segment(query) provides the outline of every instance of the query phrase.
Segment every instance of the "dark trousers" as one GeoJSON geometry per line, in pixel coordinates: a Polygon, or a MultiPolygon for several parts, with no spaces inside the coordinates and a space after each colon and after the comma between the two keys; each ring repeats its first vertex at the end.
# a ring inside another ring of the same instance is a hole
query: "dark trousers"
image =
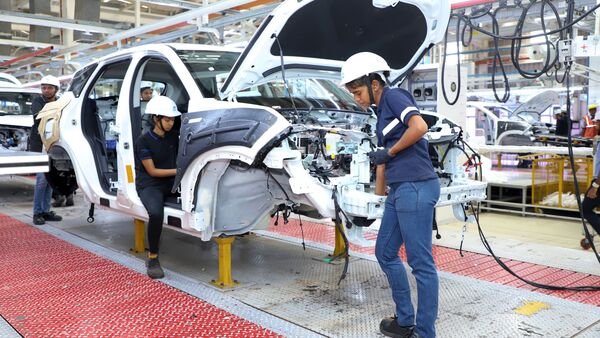
{"type": "Polygon", "coordinates": [[[147,234],[150,254],[158,254],[160,238],[163,226],[164,208],[165,197],[172,195],[171,190],[172,182],[158,186],[152,186],[141,188],[138,192],[140,198],[149,215],[149,220],[147,226],[147,234]]]}
{"type": "MultiPolygon", "coordinates": [[[[591,198],[587,197],[587,191],[585,197],[582,203],[582,210],[584,217],[596,232],[598,234],[600,234],[600,217],[593,210],[600,205],[600,190],[596,198],[591,198]]],[[[589,192],[589,187],[588,190],[589,192]]]]}

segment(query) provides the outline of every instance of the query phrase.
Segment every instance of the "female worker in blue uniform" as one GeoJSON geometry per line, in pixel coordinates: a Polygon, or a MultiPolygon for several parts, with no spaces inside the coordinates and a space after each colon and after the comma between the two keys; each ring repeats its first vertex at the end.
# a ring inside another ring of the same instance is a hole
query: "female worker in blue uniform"
{"type": "Polygon", "coordinates": [[[369,154],[376,167],[376,194],[385,195],[386,186],[390,187],[376,243],[375,255],[388,280],[396,307],[396,316],[383,319],[380,324],[380,330],[384,335],[394,337],[435,337],[435,323],[438,307],[438,277],[432,254],[432,227],[434,208],[439,198],[440,186],[428,153],[428,142],[424,137],[429,128],[421,116],[411,95],[403,89],[386,87],[386,81],[390,68],[385,60],[376,54],[368,52],[361,52],[350,57],[342,67],[342,83],[352,94],[357,102],[364,107],[375,106],[378,121],[376,129],[379,149],[369,154]],[[399,249],[404,243],[408,262],[417,281],[418,302],[416,316],[411,301],[410,288],[404,266],[399,256],[399,249]]]}
{"type": "Polygon", "coordinates": [[[176,117],[181,115],[175,104],[169,97],[157,96],[150,100],[144,112],[152,117],[153,129],[140,136],[136,143],[135,161],[136,175],[136,189],[141,200],[148,213],[149,220],[147,226],[149,249],[147,265],[147,275],[152,278],[164,278],[164,272],[161,267],[158,259],[160,238],[163,225],[165,197],[170,196],[176,173],[176,164],[178,144],[178,134],[172,130],[176,117]]]}

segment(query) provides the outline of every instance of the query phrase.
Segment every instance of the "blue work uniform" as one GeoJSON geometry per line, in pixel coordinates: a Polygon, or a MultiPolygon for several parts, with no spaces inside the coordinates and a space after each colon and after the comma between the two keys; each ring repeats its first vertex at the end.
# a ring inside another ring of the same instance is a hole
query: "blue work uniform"
{"type": "MultiPolygon", "coordinates": [[[[378,140],[378,146],[389,149],[401,138],[408,128],[408,122],[411,117],[420,114],[415,102],[411,95],[405,90],[398,88],[393,90],[385,86],[377,112],[378,119],[376,129],[378,140]]],[[[436,178],[438,178],[435,172],[429,156],[428,147],[428,142],[424,137],[415,144],[398,153],[393,159],[386,163],[385,179],[387,184],[391,186],[396,183],[403,182],[421,181],[436,178]]]]}
{"type": "MultiPolygon", "coordinates": [[[[397,321],[400,326],[414,326],[420,337],[430,338],[435,337],[435,324],[438,308],[438,277],[432,254],[432,229],[434,208],[439,198],[440,192],[439,178],[435,172],[429,156],[427,139],[423,138],[401,151],[385,164],[385,182],[391,188],[387,198],[384,212],[377,238],[375,252],[377,259],[389,282],[396,308],[397,321]],[[416,316],[411,302],[410,287],[404,266],[398,254],[400,247],[405,244],[407,260],[417,281],[418,304],[416,316]]],[[[376,131],[379,145],[389,149],[404,135],[408,128],[408,121],[419,112],[411,95],[403,89],[392,89],[385,87],[377,110],[378,120],[376,131]]]]}

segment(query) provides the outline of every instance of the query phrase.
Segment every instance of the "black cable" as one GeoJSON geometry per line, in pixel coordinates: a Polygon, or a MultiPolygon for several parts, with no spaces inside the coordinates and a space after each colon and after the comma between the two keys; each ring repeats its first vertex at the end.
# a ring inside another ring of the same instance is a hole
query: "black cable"
{"type": "Polygon", "coordinates": [[[447,43],[448,29],[445,34],[444,44],[444,54],[442,62],[442,93],[447,103],[451,105],[455,104],[459,96],[461,83],[460,74],[460,51],[458,47],[459,33],[465,47],[471,43],[473,30],[486,35],[492,39],[494,47],[492,69],[492,89],[497,102],[507,102],[510,97],[510,87],[500,52],[499,40],[511,40],[511,50],[510,55],[512,64],[520,75],[528,79],[535,79],[544,74],[550,76],[554,75],[556,82],[563,83],[567,76],[566,71],[561,77],[559,71],[562,67],[558,60],[558,53],[552,57],[551,49],[557,50],[555,44],[550,41],[549,35],[560,34],[559,40],[563,40],[567,33],[572,31],[574,25],[600,8],[600,4],[596,5],[577,18],[573,19],[574,7],[574,0],[568,0],[568,12],[564,24],[560,20],[557,7],[549,0],[537,1],[533,0],[524,5],[521,1],[515,1],[513,5],[507,5],[505,1],[500,3],[499,7],[494,10],[491,4],[475,9],[467,16],[463,11],[452,13],[451,19],[457,19],[456,34],[457,38],[458,80],[457,96],[452,100],[448,99],[445,83],[445,68],[447,52],[447,43]],[[542,69],[538,71],[527,71],[521,65],[519,57],[522,46],[521,41],[529,38],[544,37],[546,48],[546,53],[542,69]],[[509,36],[500,35],[497,16],[500,11],[507,9],[521,9],[521,14],[513,34],[509,36]],[[536,4],[540,4],[540,21],[542,28],[542,33],[533,35],[522,36],[526,19],[531,18],[530,12],[536,4]],[[548,8],[553,15],[558,26],[556,30],[547,31],[545,14],[548,8]],[[492,31],[481,29],[475,21],[489,15],[492,22],[492,31]],[[502,75],[502,83],[505,91],[502,96],[498,95],[498,90],[496,82],[496,76],[498,72],[498,67],[502,75]],[[464,22],[464,28],[460,29],[461,22],[464,22]]]}
{"type": "Polygon", "coordinates": [[[470,206],[477,224],[479,236],[485,248],[499,265],[506,271],[510,274],[522,281],[528,284],[537,288],[551,290],[582,291],[600,291],[600,286],[576,286],[572,287],[564,286],[548,285],[535,282],[526,279],[522,277],[517,274],[506,265],[500,258],[496,256],[485,236],[481,227],[479,219],[479,208],[475,209],[472,203],[469,203],[470,206]]]}
{"type": "MultiPolygon", "coordinates": [[[[447,44],[449,29],[447,29],[445,34],[444,41],[444,53],[442,63],[441,77],[442,79],[441,83],[442,89],[442,93],[446,102],[450,105],[454,105],[458,100],[460,96],[461,81],[460,76],[460,54],[459,41],[458,36],[456,40],[457,50],[457,67],[458,79],[457,92],[455,97],[451,102],[448,98],[444,80],[445,78],[445,73],[447,53],[447,44]]],[[[460,28],[460,24],[461,20],[459,19],[457,22],[457,27],[456,29],[458,33],[460,28]]]]}
{"type": "Polygon", "coordinates": [[[303,230],[303,224],[301,219],[301,215],[300,214],[296,214],[298,215],[300,230],[301,228],[302,244],[303,250],[306,251],[306,247],[305,238],[303,230]]]}
{"type": "MultiPolygon", "coordinates": [[[[343,270],[341,275],[338,281],[339,286],[341,282],[346,277],[348,269],[349,263],[349,243],[342,225],[340,214],[340,211],[344,217],[346,217],[347,222],[349,222],[347,216],[344,212],[339,205],[337,198],[337,186],[334,186],[333,189],[332,198],[334,202],[335,216],[334,222],[337,229],[341,236],[344,243],[344,252],[339,255],[344,255],[345,262],[343,270]]],[[[340,256],[337,256],[332,258],[335,259],[340,256]]]]}
{"type": "MultiPolygon", "coordinates": [[[[600,8],[600,4],[598,4],[571,22],[565,25],[560,28],[544,33],[537,34],[533,35],[523,36],[504,36],[495,34],[486,30],[480,28],[474,23],[470,22],[469,17],[463,14],[455,14],[457,15],[467,21],[467,22],[472,29],[488,36],[492,38],[496,38],[502,40],[515,40],[513,39],[523,40],[532,38],[537,37],[542,37],[546,35],[551,35],[560,33],[564,31],[573,27],[577,23],[594,12],[599,8],[600,8]]],[[[544,0],[541,2],[551,2],[548,0],[544,0]]]]}
{"type": "Polygon", "coordinates": [[[284,86],[286,90],[294,111],[296,115],[297,118],[298,115],[298,111],[296,106],[287,81],[285,77],[284,55],[283,52],[282,47],[279,40],[277,35],[273,34],[272,36],[275,40],[279,48],[281,65],[282,79],[284,83],[284,86]]]}

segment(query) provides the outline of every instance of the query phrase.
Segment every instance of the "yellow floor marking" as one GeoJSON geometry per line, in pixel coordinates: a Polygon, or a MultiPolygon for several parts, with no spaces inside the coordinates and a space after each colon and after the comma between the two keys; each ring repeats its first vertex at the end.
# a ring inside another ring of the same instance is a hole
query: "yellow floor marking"
{"type": "Polygon", "coordinates": [[[551,308],[549,304],[537,301],[529,301],[525,302],[520,306],[515,309],[515,313],[527,316],[531,316],[537,313],[542,310],[551,308]]]}

